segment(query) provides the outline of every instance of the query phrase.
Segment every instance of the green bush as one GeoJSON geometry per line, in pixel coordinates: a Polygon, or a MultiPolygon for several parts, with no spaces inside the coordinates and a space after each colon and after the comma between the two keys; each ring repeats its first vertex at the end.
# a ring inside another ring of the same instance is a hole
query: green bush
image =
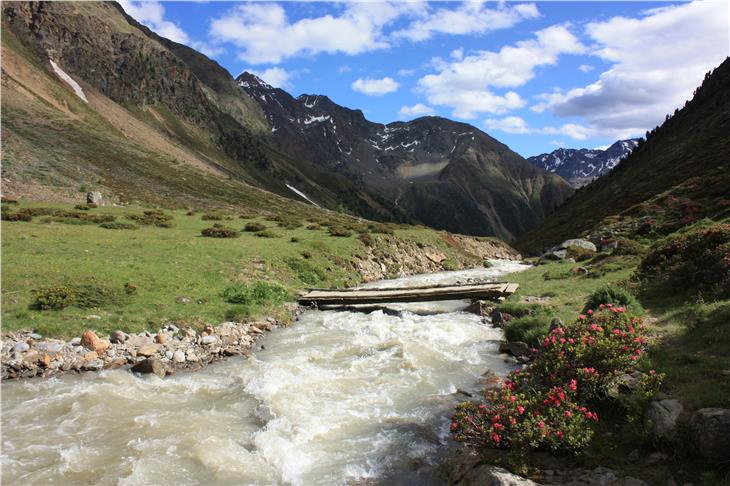
{"type": "Polygon", "coordinates": [[[291,243],[299,243],[301,240],[297,237],[291,237],[290,240],[291,243]]]}
{"type": "Polygon", "coordinates": [[[677,289],[694,294],[704,293],[710,296],[721,298],[730,297],[730,223],[719,223],[706,227],[698,228],[679,235],[673,235],[656,244],[643,259],[638,267],[637,274],[646,288],[665,288],[677,289]]]}
{"type": "Polygon", "coordinates": [[[294,219],[285,219],[285,220],[278,222],[278,227],[291,230],[296,229],[302,226],[302,225],[301,221],[294,219]]]}
{"type": "Polygon", "coordinates": [[[394,230],[384,224],[378,224],[372,223],[368,225],[368,228],[371,233],[376,233],[392,235],[394,234],[394,230]]]}
{"type": "Polygon", "coordinates": [[[320,224],[314,223],[307,226],[306,229],[311,230],[320,230],[321,228],[320,224]]]}
{"type": "Polygon", "coordinates": [[[363,244],[368,247],[370,247],[374,246],[375,242],[375,241],[371,234],[367,233],[360,233],[358,237],[363,244]]]}
{"type": "MultiPolygon", "coordinates": [[[[647,337],[643,335],[641,318],[629,315],[621,308],[606,308],[580,316],[576,322],[552,330],[544,337],[534,361],[528,367],[511,373],[499,389],[487,393],[485,403],[466,402],[458,406],[450,427],[455,439],[473,447],[509,448],[517,454],[541,448],[579,452],[589,444],[600,416],[590,408],[610,399],[610,391],[617,387],[621,376],[638,371],[638,362],[647,349],[647,337]]],[[[663,376],[650,370],[641,374],[638,389],[632,393],[645,399],[657,392],[663,376]]],[[[609,405],[622,403],[619,399],[609,405]]]]}
{"type": "Polygon", "coordinates": [[[249,232],[257,232],[262,231],[267,229],[267,226],[261,223],[253,222],[249,223],[247,223],[244,227],[244,231],[249,232]]]}
{"type": "Polygon", "coordinates": [[[16,222],[20,221],[24,222],[28,222],[32,221],[33,217],[32,215],[24,212],[19,212],[11,213],[4,211],[2,213],[2,220],[7,221],[12,221],[16,222]]]}
{"type": "Polygon", "coordinates": [[[547,312],[547,308],[541,304],[535,303],[509,302],[502,302],[496,307],[500,312],[505,313],[517,318],[524,317],[536,313],[543,312],[547,312]]]}
{"type": "Polygon", "coordinates": [[[286,260],[287,265],[295,272],[298,279],[305,284],[310,285],[316,285],[325,280],[326,276],[325,272],[314,263],[306,260],[294,258],[290,258],[286,260]]]}
{"type": "Polygon", "coordinates": [[[206,237],[217,238],[236,238],[240,236],[240,232],[237,230],[232,228],[219,225],[215,225],[215,226],[203,229],[201,232],[202,236],[206,237]]]}
{"type": "Polygon", "coordinates": [[[626,238],[617,238],[617,247],[613,249],[612,254],[615,255],[641,255],[646,252],[646,248],[642,244],[630,239],[626,238]]]}
{"type": "Polygon", "coordinates": [[[225,215],[221,213],[213,212],[215,213],[208,213],[204,214],[201,216],[201,220],[206,221],[220,221],[224,219],[225,215]]]}
{"type": "Polygon", "coordinates": [[[601,304],[611,304],[617,306],[629,308],[635,313],[640,313],[643,311],[640,304],[636,300],[628,291],[615,286],[606,285],[596,290],[590,294],[583,309],[583,313],[589,310],[595,310],[599,308],[601,304]]]}
{"type": "Polygon", "coordinates": [[[42,310],[58,310],[63,309],[72,305],[76,302],[76,294],[75,289],[69,286],[55,286],[51,287],[47,287],[36,290],[33,292],[35,300],[34,306],[42,310]]]}
{"type": "Polygon", "coordinates": [[[329,232],[330,236],[337,237],[349,237],[353,234],[352,233],[351,231],[345,228],[336,226],[333,226],[329,228],[329,232]]]}
{"type": "Polygon", "coordinates": [[[79,225],[88,225],[112,222],[116,220],[116,216],[107,214],[90,214],[86,212],[74,211],[58,210],[43,220],[46,222],[52,222],[79,225]]]}
{"type": "Polygon", "coordinates": [[[290,296],[285,288],[277,284],[259,281],[251,285],[237,283],[228,287],[223,291],[222,295],[226,302],[234,304],[253,305],[259,305],[272,303],[274,304],[283,302],[290,296]]]}
{"type": "Polygon", "coordinates": [[[2,204],[6,204],[11,205],[9,204],[15,205],[19,204],[17,200],[6,196],[2,196],[0,199],[0,201],[2,204]]]}
{"type": "Polygon", "coordinates": [[[141,214],[126,215],[128,219],[133,220],[140,224],[160,227],[164,228],[168,228],[172,227],[172,216],[159,210],[146,210],[141,214]]]}
{"type": "Polygon", "coordinates": [[[111,222],[106,222],[99,225],[101,228],[110,229],[125,230],[129,230],[138,229],[138,226],[132,223],[115,221],[111,222]]]}
{"type": "Polygon", "coordinates": [[[254,234],[258,237],[265,238],[278,238],[282,236],[282,235],[271,230],[264,230],[256,233],[254,234]]]}
{"type": "Polygon", "coordinates": [[[85,203],[83,204],[78,204],[74,206],[74,209],[80,210],[87,211],[91,209],[99,207],[98,206],[98,205],[94,203],[85,203]]]}
{"type": "Polygon", "coordinates": [[[542,313],[531,315],[527,315],[507,322],[504,328],[505,336],[509,341],[521,341],[526,343],[531,346],[538,346],[543,337],[549,333],[552,318],[549,314],[542,313]]]}
{"type": "Polygon", "coordinates": [[[573,258],[576,262],[580,261],[584,261],[591,258],[596,254],[592,250],[577,246],[569,246],[566,251],[566,258],[573,258]]]}

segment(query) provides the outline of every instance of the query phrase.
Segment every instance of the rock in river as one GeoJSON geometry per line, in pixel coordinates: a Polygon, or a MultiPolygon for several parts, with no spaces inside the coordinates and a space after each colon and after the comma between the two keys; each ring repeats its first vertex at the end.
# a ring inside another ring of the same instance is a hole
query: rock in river
{"type": "Polygon", "coordinates": [[[166,375],[166,368],[163,363],[156,359],[152,359],[148,358],[141,361],[134,365],[131,369],[132,372],[143,374],[148,374],[152,373],[162,378],[166,375]]]}

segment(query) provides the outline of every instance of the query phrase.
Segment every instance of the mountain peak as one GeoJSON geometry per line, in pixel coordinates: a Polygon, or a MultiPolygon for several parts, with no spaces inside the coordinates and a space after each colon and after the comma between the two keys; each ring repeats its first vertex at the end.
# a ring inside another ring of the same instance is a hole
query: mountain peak
{"type": "Polygon", "coordinates": [[[236,79],[239,86],[245,88],[256,88],[268,90],[274,90],[275,88],[256,75],[247,71],[243,71],[236,79]]]}

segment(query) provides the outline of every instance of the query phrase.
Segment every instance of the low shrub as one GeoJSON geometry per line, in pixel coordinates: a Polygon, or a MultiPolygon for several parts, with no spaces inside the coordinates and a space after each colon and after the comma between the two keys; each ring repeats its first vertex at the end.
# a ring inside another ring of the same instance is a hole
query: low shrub
{"type": "Polygon", "coordinates": [[[630,308],[633,313],[641,313],[642,309],[640,305],[632,295],[627,291],[621,288],[614,286],[607,285],[599,288],[590,294],[583,309],[583,313],[589,310],[595,310],[599,308],[601,304],[610,304],[623,307],[630,308]]]}
{"type": "Polygon", "coordinates": [[[313,255],[310,251],[306,250],[305,250],[300,253],[303,258],[306,259],[310,259],[314,256],[313,255]]]}
{"type": "Polygon", "coordinates": [[[106,222],[99,225],[102,228],[108,229],[125,230],[129,230],[138,229],[138,226],[132,223],[116,221],[106,222]]]}
{"type": "Polygon", "coordinates": [[[589,260],[591,258],[595,255],[595,252],[589,249],[577,246],[569,246],[566,251],[566,258],[573,258],[576,262],[589,260]]]}
{"type": "Polygon", "coordinates": [[[220,225],[215,225],[215,226],[203,229],[201,232],[202,236],[206,237],[217,238],[236,238],[240,236],[240,232],[238,230],[220,225]]]}
{"type": "Polygon", "coordinates": [[[42,288],[34,291],[34,307],[43,310],[59,310],[71,306],[82,308],[97,308],[112,305],[120,305],[126,302],[125,298],[127,294],[112,288],[96,284],[83,284],[74,286],[55,286],[42,288]]]}
{"type": "Polygon", "coordinates": [[[221,213],[213,212],[215,213],[208,213],[204,214],[201,216],[201,220],[206,221],[220,221],[224,219],[225,215],[221,213]]]}
{"type": "MultiPolygon", "coordinates": [[[[451,430],[456,439],[474,447],[510,448],[519,453],[538,448],[578,452],[590,442],[600,416],[589,408],[610,397],[610,390],[616,387],[620,377],[637,370],[637,363],[648,347],[640,318],[630,315],[622,307],[602,306],[597,310],[581,316],[572,324],[555,328],[544,337],[533,363],[526,368],[511,373],[498,390],[488,392],[484,403],[463,403],[457,409],[451,423],[451,430]]],[[[651,370],[642,376],[637,394],[647,398],[658,390],[662,376],[651,370]]]]}
{"type": "Polygon", "coordinates": [[[222,295],[226,302],[234,304],[253,305],[259,305],[271,303],[276,304],[284,301],[290,296],[285,288],[277,284],[260,281],[249,285],[238,283],[232,285],[228,287],[223,291],[222,295]]]}
{"type": "Polygon", "coordinates": [[[441,263],[442,268],[447,271],[453,271],[460,270],[462,267],[460,262],[455,258],[448,258],[444,260],[441,263]]]}
{"type": "Polygon", "coordinates": [[[253,222],[249,223],[247,223],[244,227],[244,231],[249,232],[257,232],[262,231],[267,229],[267,226],[261,223],[253,222]]]}
{"type": "Polygon", "coordinates": [[[11,205],[9,204],[17,205],[18,203],[18,201],[17,200],[6,196],[2,196],[0,199],[0,201],[2,204],[6,204],[11,205]]]}
{"type": "Polygon", "coordinates": [[[502,302],[496,307],[500,312],[505,313],[517,318],[522,317],[541,312],[547,312],[546,306],[536,303],[510,302],[502,302]]]}
{"type": "Polygon", "coordinates": [[[99,207],[98,206],[98,205],[94,203],[85,203],[83,204],[78,204],[74,206],[74,209],[79,210],[87,211],[91,209],[99,207]]]}
{"type": "Polygon", "coordinates": [[[34,306],[41,310],[58,310],[63,309],[72,305],[76,302],[76,294],[75,289],[69,286],[55,286],[51,287],[45,287],[34,291],[34,306]]]}
{"type": "Polygon", "coordinates": [[[329,228],[329,232],[330,236],[337,237],[349,237],[353,234],[352,233],[351,231],[345,228],[337,226],[332,226],[329,228]]]}
{"type": "Polygon", "coordinates": [[[612,254],[615,255],[643,255],[646,251],[645,246],[640,243],[630,239],[626,238],[617,238],[617,247],[613,249],[612,254]]]}
{"type": "Polygon", "coordinates": [[[2,221],[11,221],[16,222],[20,221],[24,222],[28,222],[32,221],[33,217],[32,215],[24,212],[17,212],[11,213],[4,211],[2,213],[2,221]]]}
{"type": "Polygon", "coordinates": [[[172,227],[172,216],[159,210],[145,210],[141,215],[139,214],[127,215],[127,218],[136,222],[142,225],[147,225],[168,228],[172,227]]]}
{"type": "Polygon", "coordinates": [[[506,323],[504,327],[505,337],[510,341],[521,341],[526,343],[531,346],[538,346],[541,341],[549,332],[552,319],[550,315],[543,313],[539,313],[534,315],[528,315],[514,319],[506,323]]]}
{"type": "Polygon", "coordinates": [[[43,220],[46,222],[52,222],[68,224],[83,225],[88,225],[106,223],[112,222],[116,220],[116,216],[107,214],[90,214],[86,212],[58,210],[57,211],[43,220]]]}
{"type": "Polygon", "coordinates": [[[254,234],[258,237],[265,238],[278,238],[282,236],[282,235],[271,230],[264,230],[256,233],[254,234]]]}
{"type": "Polygon", "coordinates": [[[278,222],[278,227],[291,230],[296,229],[302,226],[302,225],[301,221],[294,219],[285,219],[285,220],[278,222]]]}
{"type": "Polygon", "coordinates": [[[656,244],[642,260],[636,273],[646,288],[665,287],[679,289],[695,295],[702,293],[719,298],[730,297],[730,223],[720,223],[692,230],[679,235],[673,235],[656,244]]]}
{"type": "Polygon", "coordinates": [[[307,226],[306,229],[311,230],[320,230],[321,228],[320,224],[314,223],[307,226]]]}
{"type": "Polygon", "coordinates": [[[371,233],[377,233],[384,234],[393,235],[394,233],[393,229],[389,227],[384,224],[370,224],[369,223],[368,228],[371,233]]]}
{"type": "Polygon", "coordinates": [[[290,240],[291,243],[299,243],[301,240],[297,237],[291,237],[290,240]]]}
{"type": "Polygon", "coordinates": [[[310,285],[316,285],[325,280],[326,276],[325,272],[314,263],[307,260],[294,258],[290,258],[286,260],[286,262],[290,269],[294,271],[298,279],[305,284],[310,285]]]}
{"type": "Polygon", "coordinates": [[[359,239],[365,246],[370,247],[374,246],[375,242],[375,241],[371,234],[367,233],[360,233],[358,237],[359,239]]]}

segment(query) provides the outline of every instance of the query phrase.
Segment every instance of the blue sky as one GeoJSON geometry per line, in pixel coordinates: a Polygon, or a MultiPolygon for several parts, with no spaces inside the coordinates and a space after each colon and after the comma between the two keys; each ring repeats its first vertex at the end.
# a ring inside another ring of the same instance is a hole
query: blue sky
{"type": "Polygon", "coordinates": [[[384,123],[427,115],[439,115],[471,123],[527,157],[559,147],[595,147],[608,145],[617,139],[638,136],[661,122],[666,114],[685,103],[706,72],[721,63],[730,53],[730,6],[726,0],[698,2],[186,2],[121,2],[128,13],[163,36],[201,50],[227,68],[235,76],[246,69],[293,94],[325,94],[341,105],[362,109],[370,120],[384,123]]]}

